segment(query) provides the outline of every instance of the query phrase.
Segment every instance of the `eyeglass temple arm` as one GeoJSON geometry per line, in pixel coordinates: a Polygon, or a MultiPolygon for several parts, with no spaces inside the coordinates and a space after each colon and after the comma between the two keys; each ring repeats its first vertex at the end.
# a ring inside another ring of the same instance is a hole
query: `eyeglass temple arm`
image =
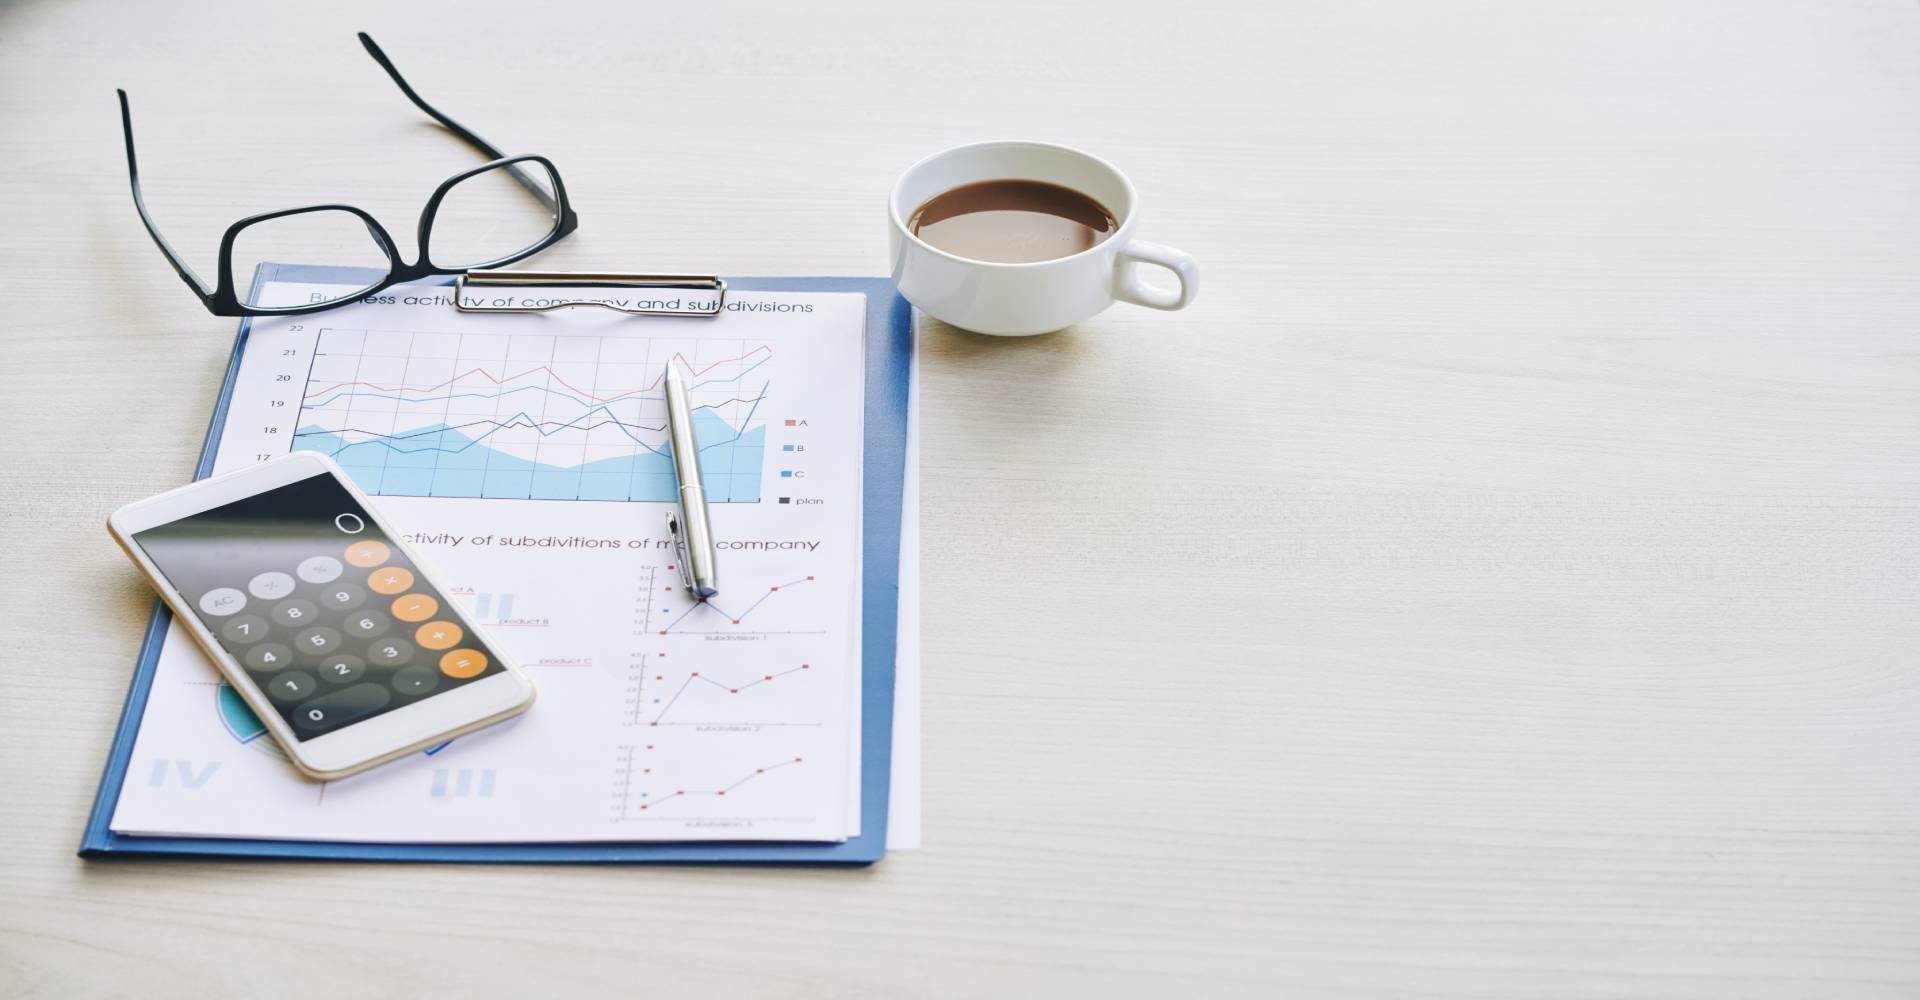
{"type": "Polygon", "coordinates": [[[145,205],[140,185],[128,97],[124,89],[116,89],[121,112],[132,196],[138,215],[150,236],[179,275],[204,300],[214,292],[199,278],[160,234],[145,205]]]}
{"type": "MultiPolygon", "coordinates": [[[[371,37],[364,31],[356,34],[369,54],[387,73],[405,95],[420,109],[454,134],[492,159],[499,159],[505,156],[500,150],[426,102],[406,81],[390,59],[371,37]]],[[[519,184],[532,194],[549,210],[557,211],[557,205],[553,197],[517,165],[509,165],[507,169],[519,184]]]]}

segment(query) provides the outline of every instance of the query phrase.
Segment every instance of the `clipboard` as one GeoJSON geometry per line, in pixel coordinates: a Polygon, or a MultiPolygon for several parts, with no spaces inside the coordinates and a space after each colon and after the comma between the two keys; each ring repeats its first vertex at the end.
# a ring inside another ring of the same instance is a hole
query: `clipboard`
{"type": "MultiPolygon", "coordinates": [[[[84,858],[217,857],[477,863],[671,863],[870,864],[884,855],[890,780],[903,480],[905,465],[909,366],[913,348],[910,307],[888,279],[848,277],[725,278],[727,288],[745,291],[798,291],[854,293],[866,296],[862,573],[861,832],[840,843],[774,842],[401,844],[182,837],[124,836],[110,829],[171,616],[157,599],[78,854],[84,858]]],[[[194,478],[203,479],[211,472],[249,334],[250,319],[241,320],[194,478]]],[[[255,285],[271,280],[347,283],[364,278],[357,269],[268,263],[256,270],[255,285]]]]}

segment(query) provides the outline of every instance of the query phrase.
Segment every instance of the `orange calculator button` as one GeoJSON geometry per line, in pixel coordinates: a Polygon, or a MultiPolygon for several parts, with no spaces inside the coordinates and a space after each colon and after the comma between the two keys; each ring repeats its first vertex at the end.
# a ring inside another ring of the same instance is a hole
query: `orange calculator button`
{"type": "Polygon", "coordinates": [[[397,598],[391,605],[391,611],[396,619],[408,622],[420,622],[431,618],[439,609],[439,604],[433,597],[422,593],[410,593],[397,598]]]}
{"type": "Polygon", "coordinates": [[[368,585],[374,592],[386,595],[400,594],[411,588],[415,579],[410,571],[401,567],[388,567],[376,570],[369,576],[368,585]]]}
{"type": "Polygon", "coordinates": [[[487,667],[488,661],[485,655],[474,649],[457,649],[447,653],[440,659],[439,666],[442,673],[450,677],[461,679],[471,678],[483,672],[487,667]]]}
{"type": "Polygon", "coordinates": [[[352,544],[346,549],[345,558],[348,563],[357,567],[366,568],[378,566],[384,563],[390,558],[391,552],[390,547],[384,543],[376,540],[363,540],[352,544]]]}
{"type": "Polygon", "coordinates": [[[464,636],[463,630],[457,625],[451,622],[442,620],[429,622],[420,626],[415,632],[415,641],[424,648],[435,650],[448,649],[458,644],[464,636]]]}

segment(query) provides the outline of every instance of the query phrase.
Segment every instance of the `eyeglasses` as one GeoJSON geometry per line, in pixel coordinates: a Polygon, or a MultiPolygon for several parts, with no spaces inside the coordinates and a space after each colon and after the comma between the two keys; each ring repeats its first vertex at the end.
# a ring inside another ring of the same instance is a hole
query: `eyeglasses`
{"type": "Polygon", "coordinates": [[[508,156],[423,100],[366,32],[357,34],[366,50],[417,107],[491,160],[442,182],[427,201],[418,221],[418,260],[406,264],[387,230],[366,211],[345,204],[323,204],[252,215],[229,226],[220,242],[217,282],[211,287],[190,268],[159,233],[142,197],[127,94],[118,89],[133,199],[143,224],[171,265],[213,314],[223,316],[298,315],[333,308],[402,282],[502,266],[533,256],[574,231],[579,225],[556,167],[543,156],[508,156]],[[376,266],[385,277],[333,298],[294,305],[267,305],[253,279],[255,263],[270,262],[376,266]]]}

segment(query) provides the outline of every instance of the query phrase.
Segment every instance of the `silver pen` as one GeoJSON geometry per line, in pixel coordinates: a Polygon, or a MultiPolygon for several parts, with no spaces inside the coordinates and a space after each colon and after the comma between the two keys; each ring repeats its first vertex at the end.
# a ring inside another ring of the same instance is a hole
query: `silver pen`
{"type": "Polygon", "coordinates": [[[699,464],[698,449],[686,387],[679,375],[673,361],[668,359],[664,377],[669,443],[678,487],[679,519],[668,513],[668,528],[677,550],[683,582],[702,601],[718,593],[716,556],[699,464]]]}

